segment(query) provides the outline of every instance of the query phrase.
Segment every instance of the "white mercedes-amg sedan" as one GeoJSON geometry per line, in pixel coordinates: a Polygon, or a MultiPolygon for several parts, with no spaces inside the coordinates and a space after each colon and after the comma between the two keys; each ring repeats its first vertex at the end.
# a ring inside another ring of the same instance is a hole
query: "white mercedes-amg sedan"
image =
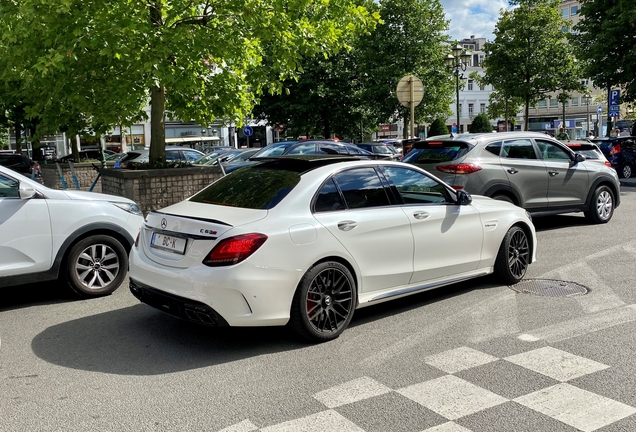
{"type": "Polygon", "coordinates": [[[513,284],[521,280],[536,257],[536,235],[531,219],[526,211],[512,204],[455,190],[425,171],[399,162],[367,160],[336,156],[298,157],[282,156],[240,169],[220,179],[187,200],[149,214],[130,255],[130,290],[139,300],[177,317],[213,326],[250,326],[289,325],[301,335],[315,341],[326,341],[338,337],[349,324],[356,309],[495,272],[504,284],[513,284]]]}

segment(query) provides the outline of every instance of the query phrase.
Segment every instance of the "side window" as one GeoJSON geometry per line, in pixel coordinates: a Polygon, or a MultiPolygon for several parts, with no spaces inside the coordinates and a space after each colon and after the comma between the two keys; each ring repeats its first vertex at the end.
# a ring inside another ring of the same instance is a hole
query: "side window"
{"type": "Polygon", "coordinates": [[[343,146],[339,146],[334,144],[326,143],[319,143],[318,145],[319,153],[322,154],[348,154],[346,150],[343,146]]]}
{"type": "Polygon", "coordinates": [[[636,142],[634,141],[635,140],[630,138],[628,139],[624,139],[622,144],[620,145],[625,147],[625,149],[630,150],[636,150],[636,142]]]}
{"type": "Polygon", "coordinates": [[[389,200],[383,185],[374,168],[358,168],[345,171],[337,175],[333,178],[342,192],[349,209],[354,209],[385,206],[389,206],[389,200]]]}
{"type": "Polygon", "coordinates": [[[536,153],[533,146],[531,141],[528,139],[518,139],[504,142],[502,151],[501,156],[511,159],[537,159],[536,153]]]}
{"type": "Polygon", "coordinates": [[[447,189],[442,184],[431,178],[419,172],[405,168],[395,167],[384,167],[384,173],[395,186],[405,204],[440,204],[455,203],[447,189]]]}
{"type": "Polygon", "coordinates": [[[193,162],[197,160],[197,159],[201,157],[201,155],[195,152],[191,151],[184,151],[185,159],[189,162],[193,162]]]}
{"type": "Polygon", "coordinates": [[[485,148],[485,150],[497,156],[499,156],[501,151],[502,143],[503,142],[495,142],[488,144],[485,148]]]}
{"type": "Polygon", "coordinates": [[[180,151],[178,150],[166,150],[166,161],[177,161],[181,159],[180,156],[180,151]]]}
{"type": "Polygon", "coordinates": [[[4,176],[0,174],[0,198],[8,197],[15,198],[19,197],[19,183],[11,178],[4,176]]]}
{"type": "Polygon", "coordinates": [[[536,140],[536,142],[542,157],[545,160],[558,160],[569,161],[570,157],[569,153],[552,142],[540,140],[536,140]]]}
{"type": "Polygon", "coordinates": [[[343,210],[346,208],[341,196],[335,184],[333,179],[329,179],[322,187],[318,193],[314,206],[314,212],[326,212],[343,210]]]}
{"type": "Polygon", "coordinates": [[[314,143],[309,143],[305,144],[302,144],[292,148],[287,154],[292,155],[312,154],[310,155],[316,154],[316,147],[314,143]]]}

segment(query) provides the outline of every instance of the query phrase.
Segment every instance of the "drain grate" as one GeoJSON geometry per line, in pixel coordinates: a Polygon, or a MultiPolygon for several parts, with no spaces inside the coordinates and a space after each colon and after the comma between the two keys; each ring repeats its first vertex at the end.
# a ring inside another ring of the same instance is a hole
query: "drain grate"
{"type": "Polygon", "coordinates": [[[589,288],[586,287],[577,283],[559,280],[541,279],[528,279],[508,287],[519,293],[526,294],[531,294],[549,297],[570,297],[584,295],[589,292],[589,288]]]}

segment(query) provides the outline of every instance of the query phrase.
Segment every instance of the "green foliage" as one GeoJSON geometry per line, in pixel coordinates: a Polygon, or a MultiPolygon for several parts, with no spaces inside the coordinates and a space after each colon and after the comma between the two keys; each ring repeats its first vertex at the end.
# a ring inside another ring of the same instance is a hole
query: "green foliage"
{"type": "Polygon", "coordinates": [[[608,88],[614,86],[620,86],[624,89],[621,93],[621,102],[636,101],[636,33],[636,10],[633,0],[582,0],[580,11],[581,19],[574,29],[579,33],[576,37],[572,37],[572,42],[576,49],[577,55],[582,62],[585,76],[590,77],[598,87],[608,88]]]}
{"type": "MultiPolygon", "coordinates": [[[[345,47],[350,35],[370,31],[380,18],[352,0],[335,0],[319,2],[289,2],[282,0],[247,0],[210,3],[187,0],[150,0],[145,2],[125,0],[54,1],[50,0],[0,0],[0,56],[7,64],[0,72],[0,82],[7,81],[7,70],[23,83],[20,100],[27,103],[27,117],[41,119],[41,128],[58,128],[64,124],[71,132],[89,127],[99,135],[114,125],[129,125],[146,116],[144,108],[152,94],[153,126],[161,125],[165,112],[174,117],[206,124],[220,118],[240,123],[248,116],[259,95],[265,90],[278,92],[283,79],[297,77],[301,69],[301,59],[321,53],[330,55],[345,47]]],[[[165,144],[162,127],[152,127],[151,146],[151,162],[162,158],[165,144]]]]}
{"type": "Polygon", "coordinates": [[[505,97],[500,91],[494,90],[489,97],[489,103],[487,109],[488,116],[493,119],[502,118],[509,122],[516,123],[516,115],[521,109],[524,103],[522,99],[513,97],[505,97]]]}
{"type": "Polygon", "coordinates": [[[429,129],[428,136],[431,137],[441,135],[447,135],[448,133],[448,129],[445,124],[444,120],[440,119],[441,118],[436,118],[431,124],[430,128],[429,129]]]}
{"type": "MultiPolygon", "coordinates": [[[[415,123],[430,122],[437,117],[450,114],[449,107],[453,99],[454,86],[444,65],[444,58],[447,53],[448,36],[444,32],[449,28],[440,0],[385,0],[380,2],[380,15],[383,23],[377,26],[375,31],[361,38],[359,45],[361,68],[365,74],[362,98],[369,106],[378,123],[384,123],[397,116],[409,121],[409,109],[404,107],[397,101],[396,88],[400,79],[406,75],[413,74],[421,80],[424,86],[424,99],[415,109],[415,123]]],[[[405,135],[409,129],[405,121],[405,135]]]]}
{"type": "Polygon", "coordinates": [[[567,92],[580,89],[580,71],[571,46],[564,37],[563,28],[570,26],[568,21],[561,17],[558,0],[516,0],[517,8],[510,10],[502,10],[494,32],[495,40],[485,45],[487,55],[483,63],[485,74],[482,82],[493,86],[502,95],[504,100],[511,98],[522,100],[525,106],[525,130],[528,128],[529,107],[543,98],[545,94],[559,90],[567,92]]]}
{"type": "Polygon", "coordinates": [[[490,123],[488,116],[486,114],[480,113],[473,120],[470,127],[470,133],[492,132],[493,127],[490,123]]]}

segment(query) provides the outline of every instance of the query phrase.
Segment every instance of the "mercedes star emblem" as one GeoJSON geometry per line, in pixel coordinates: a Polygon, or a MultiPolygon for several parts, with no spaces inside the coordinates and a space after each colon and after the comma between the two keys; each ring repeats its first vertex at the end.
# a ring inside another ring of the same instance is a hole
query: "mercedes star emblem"
{"type": "Polygon", "coordinates": [[[167,227],[167,220],[164,218],[162,218],[161,223],[161,228],[164,229],[167,227]]]}

